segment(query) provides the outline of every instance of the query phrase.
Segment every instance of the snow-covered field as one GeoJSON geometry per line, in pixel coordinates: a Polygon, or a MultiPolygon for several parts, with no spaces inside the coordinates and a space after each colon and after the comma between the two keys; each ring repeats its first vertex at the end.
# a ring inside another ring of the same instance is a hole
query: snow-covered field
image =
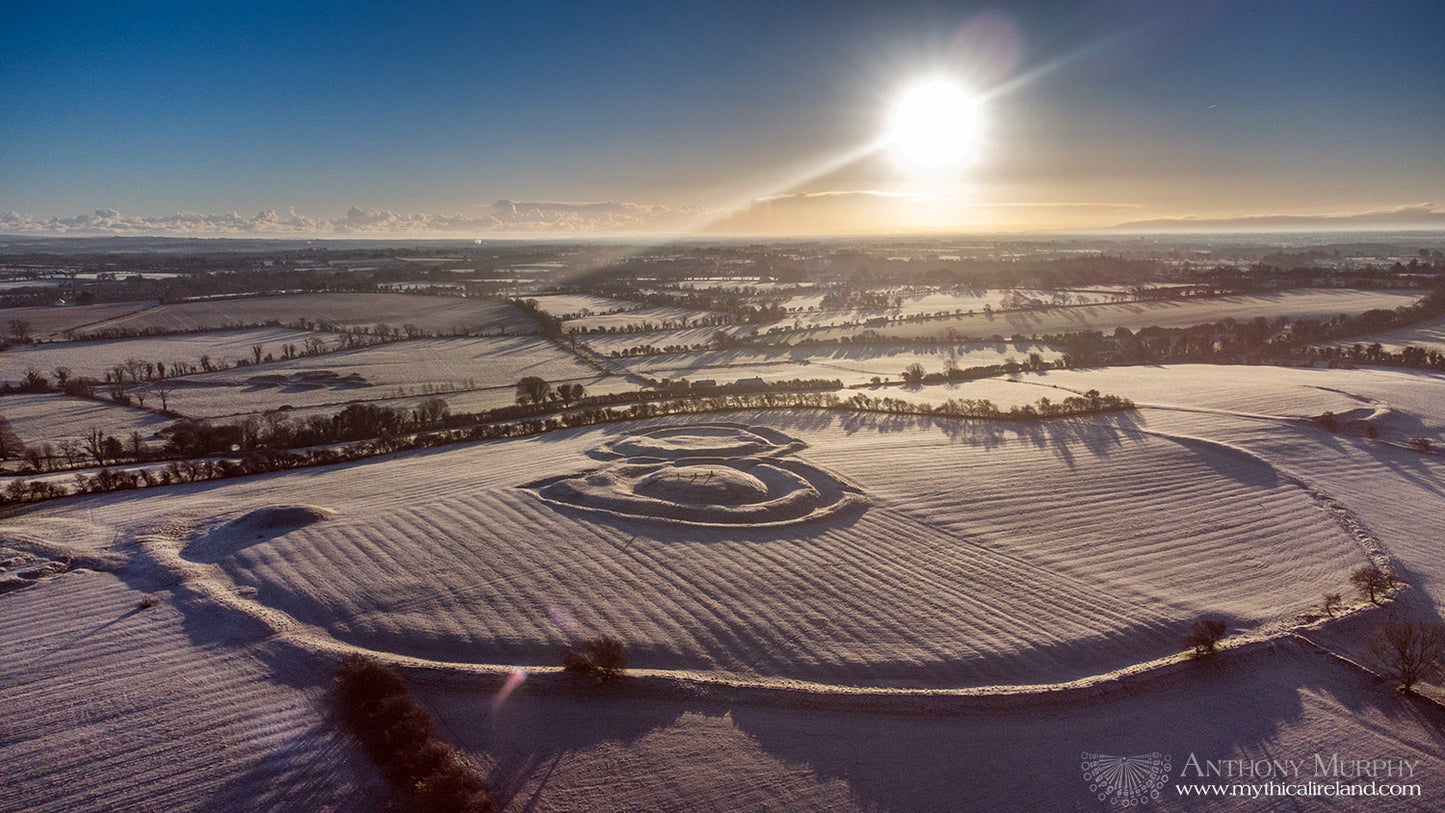
{"type": "MultiPolygon", "coordinates": [[[[886,325],[875,329],[881,334],[900,337],[941,335],[953,328],[961,336],[975,337],[1023,335],[1027,336],[1090,330],[1108,333],[1121,326],[1134,330],[1145,327],[1187,327],[1231,318],[1243,323],[1259,316],[1326,319],[1342,314],[1356,314],[1372,309],[1392,309],[1418,300],[1419,293],[1390,291],[1313,290],[1118,304],[1100,304],[998,313],[990,317],[981,315],[886,325]]],[[[815,330],[807,335],[825,338],[854,334],[860,327],[815,330]]]]}
{"type": "Polygon", "coordinates": [[[207,417],[266,411],[287,405],[297,408],[339,405],[355,400],[402,399],[467,389],[492,388],[503,393],[510,404],[518,378],[535,375],[552,382],[598,383],[599,372],[545,340],[534,336],[488,337],[419,339],[179,378],[169,400],[170,408],[188,416],[207,417]]]}
{"type": "Polygon", "coordinates": [[[656,378],[710,378],[722,383],[753,376],[776,380],[819,378],[838,379],[847,384],[867,382],[874,376],[898,380],[905,368],[914,363],[921,364],[928,373],[941,372],[950,361],[961,368],[1027,361],[1030,353],[1037,353],[1047,361],[1062,355],[1055,348],[1045,345],[1006,342],[997,344],[916,347],[912,346],[863,345],[840,347],[804,347],[772,350],[753,348],[639,356],[620,359],[614,363],[630,371],[656,378]]]}
{"type": "Polygon", "coordinates": [[[1137,400],[1140,410],[1033,424],[814,411],[752,411],[626,423],[409,453],[342,466],[46,503],[0,521],[0,540],[11,550],[78,568],[1,595],[0,761],[17,781],[0,810],[354,808],[385,793],[353,742],[335,732],[327,670],[339,653],[362,647],[397,662],[450,741],[470,754],[507,810],[1109,810],[1081,769],[1091,755],[1167,755],[1173,771],[1155,803],[1162,810],[1429,810],[1445,805],[1445,712],[1429,700],[1402,696],[1358,666],[1363,635],[1384,617],[1436,619],[1445,600],[1445,459],[1405,450],[1398,438],[1445,427],[1445,376],[1417,372],[1180,365],[1020,374],[1018,381],[862,392],[923,400],[988,397],[1005,405],[1092,388],[1137,400]],[[1417,797],[1182,799],[1186,760],[1300,760],[1303,781],[1370,781],[1317,775],[1315,760],[1408,760],[1417,797]],[[554,670],[564,648],[605,632],[625,639],[635,675],[614,688],[595,688],[554,670]],[[1351,592],[1348,575],[1372,554],[1389,556],[1409,586],[1389,608],[1372,608],[1351,592]],[[1203,614],[1228,620],[1227,651],[1199,663],[1178,657],[1180,633],[1203,614]],[[1327,410],[1383,427],[1380,439],[1325,432],[1299,418],[1327,410]],[[1310,620],[1323,592],[1345,592],[1351,615],[1336,622],[1310,620]],[[515,667],[527,675],[515,692],[498,690],[515,667]]]}
{"type": "Polygon", "coordinates": [[[145,439],[174,421],[150,411],[116,404],[55,394],[14,394],[0,397],[0,412],[9,422],[21,441],[29,445],[46,442],[57,443],[67,439],[78,441],[93,427],[116,437],[127,439],[132,432],[140,432],[145,439]]]}
{"type": "Polygon", "coordinates": [[[324,340],[327,350],[335,347],[335,334],[279,328],[250,329],[103,341],[56,342],[16,347],[0,354],[0,380],[19,381],[31,365],[54,382],[54,369],[59,366],[68,367],[74,376],[89,376],[101,380],[115,365],[122,365],[130,358],[153,364],[158,362],[169,368],[178,360],[200,370],[200,358],[207,355],[213,364],[233,364],[239,359],[251,360],[253,345],[262,344],[263,353],[281,357],[283,344],[294,344],[298,352],[304,351],[306,338],[324,340]]]}
{"type": "Polygon", "coordinates": [[[64,331],[114,319],[156,306],[154,300],[86,305],[71,305],[60,307],[24,307],[0,309],[0,316],[8,333],[11,320],[20,320],[29,324],[29,334],[36,338],[59,339],[64,331]]]}
{"type": "Polygon", "coordinates": [[[618,300],[589,294],[548,294],[526,297],[536,301],[541,310],[553,316],[560,317],[578,314],[585,310],[595,313],[632,310],[646,306],[639,302],[618,300]]]}
{"type": "Polygon", "coordinates": [[[504,329],[508,333],[534,333],[537,329],[533,322],[511,305],[486,300],[384,293],[303,293],[286,295],[240,297],[160,305],[131,315],[108,319],[87,326],[86,330],[159,328],[169,330],[188,330],[219,327],[230,324],[256,324],[276,320],[288,325],[303,320],[351,328],[371,327],[385,323],[393,330],[410,323],[426,331],[438,333],[472,332],[495,333],[504,329]]]}
{"type": "Polygon", "coordinates": [[[1350,347],[1356,344],[1368,346],[1372,343],[1379,343],[1386,349],[1396,352],[1410,345],[1445,353],[1445,318],[1438,318],[1406,327],[1374,334],[1324,343],[1332,346],[1350,347]]]}
{"type": "MultiPolygon", "coordinates": [[[[422,387],[408,386],[403,389],[416,393],[397,397],[375,397],[387,394],[370,388],[352,389],[341,387],[329,390],[335,396],[357,400],[364,399],[366,403],[389,408],[411,409],[432,397],[445,400],[451,413],[478,412],[516,404],[516,391],[514,383],[454,391],[437,391],[422,393],[422,387]]],[[[571,378],[567,383],[583,386],[586,395],[604,395],[638,390],[638,385],[620,375],[599,375],[594,373],[592,377],[571,378]]],[[[307,407],[295,407],[286,413],[294,419],[303,419],[311,415],[331,416],[352,401],[326,401],[318,405],[307,407]]],[[[259,416],[276,408],[274,402],[261,399],[248,405],[257,407],[252,413],[235,413],[236,419],[251,415],[259,416]]]]}
{"type": "Polygon", "coordinates": [[[627,330],[646,329],[647,325],[676,324],[688,324],[718,316],[716,312],[673,307],[640,306],[631,310],[612,314],[587,316],[566,321],[564,329],[574,329],[596,330],[601,329],[627,330]]]}

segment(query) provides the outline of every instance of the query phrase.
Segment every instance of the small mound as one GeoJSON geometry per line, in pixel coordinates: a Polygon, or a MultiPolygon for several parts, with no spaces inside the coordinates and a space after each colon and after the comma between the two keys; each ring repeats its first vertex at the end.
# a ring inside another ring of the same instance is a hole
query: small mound
{"type": "Polygon", "coordinates": [[[272,531],[302,527],[313,523],[329,519],[335,514],[331,510],[315,506],[302,504],[271,506],[254,510],[232,522],[232,527],[238,530],[255,531],[272,531]]]}
{"type": "Polygon", "coordinates": [[[759,479],[745,472],[726,466],[691,465],[674,467],[653,472],[635,483],[634,492],[655,499],[698,505],[735,505],[753,502],[766,498],[768,489],[759,479]]]}
{"type": "Polygon", "coordinates": [[[282,536],[289,532],[332,518],[336,514],[332,510],[312,505],[298,504],[294,505],[276,505],[255,509],[229,522],[216,525],[190,541],[182,551],[183,558],[196,562],[215,564],[256,543],[282,536]]]}

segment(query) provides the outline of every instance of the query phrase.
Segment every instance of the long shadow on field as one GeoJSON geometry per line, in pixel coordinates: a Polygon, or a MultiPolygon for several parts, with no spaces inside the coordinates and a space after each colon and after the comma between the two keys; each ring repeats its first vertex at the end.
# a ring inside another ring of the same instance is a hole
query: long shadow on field
{"type": "MultiPolygon", "coordinates": [[[[1107,810],[1089,789],[1080,769],[1082,754],[1134,755],[1158,752],[1171,756],[1176,782],[1191,754],[1199,760],[1252,759],[1309,760],[1305,779],[1311,778],[1313,755],[1339,753],[1343,759],[1371,759],[1376,751],[1393,749],[1390,757],[1424,760],[1416,776],[1439,777],[1445,711],[1400,696],[1351,667],[1293,642],[1248,658],[1208,660],[1168,681],[1100,698],[983,712],[973,705],[951,713],[946,700],[938,701],[938,712],[917,716],[785,710],[760,707],[735,708],[730,712],[737,727],[788,766],[805,766],[822,778],[846,780],[862,809],[917,810],[1107,810]]],[[[1180,809],[1177,796],[1159,800],[1164,809],[1180,809]]]]}
{"type": "MultiPolygon", "coordinates": [[[[312,725],[297,737],[265,745],[248,771],[217,789],[204,805],[205,810],[384,810],[403,803],[401,794],[383,778],[360,749],[350,743],[339,720],[330,718],[312,725]]],[[[252,743],[231,741],[229,751],[239,750],[243,755],[252,743]]]]}
{"type": "Polygon", "coordinates": [[[769,413],[767,424],[786,430],[820,430],[838,426],[849,436],[870,431],[882,435],[912,431],[931,430],[946,436],[953,442],[990,450],[1012,442],[1023,442],[1054,453],[1072,467],[1077,448],[1100,458],[1126,443],[1143,440],[1145,419],[1134,411],[1036,421],[981,420],[885,413],[808,411],[799,413],[769,413]]]}
{"type": "MultiPolygon", "coordinates": [[[[598,687],[596,691],[567,696],[530,693],[526,685],[501,703],[469,692],[462,694],[427,693],[426,700],[447,740],[464,751],[488,754],[495,762],[486,780],[501,810],[512,810],[515,799],[526,798],[527,809],[536,806],[545,796],[551,773],[571,754],[601,746],[626,747],[652,732],[668,728],[693,705],[626,698],[625,687],[598,687]]],[[[627,777],[615,777],[618,782],[627,782],[627,777]]]]}

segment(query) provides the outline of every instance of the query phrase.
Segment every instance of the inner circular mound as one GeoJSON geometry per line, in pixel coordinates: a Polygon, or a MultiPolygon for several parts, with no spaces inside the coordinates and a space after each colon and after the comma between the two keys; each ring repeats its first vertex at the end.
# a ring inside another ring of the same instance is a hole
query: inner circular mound
{"type": "Polygon", "coordinates": [[[767,498],[768,488],[762,481],[746,472],[724,465],[681,465],[658,470],[639,479],[633,487],[634,493],[660,500],[699,505],[735,505],[755,502],[767,498]]]}
{"type": "Polygon", "coordinates": [[[608,444],[608,449],[613,456],[669,460],[693,457],[739,457],[760,455],[785,449],[785,445],[742,426],[718,425],[698,425],[660,428],[628,436],[608,444]]]}

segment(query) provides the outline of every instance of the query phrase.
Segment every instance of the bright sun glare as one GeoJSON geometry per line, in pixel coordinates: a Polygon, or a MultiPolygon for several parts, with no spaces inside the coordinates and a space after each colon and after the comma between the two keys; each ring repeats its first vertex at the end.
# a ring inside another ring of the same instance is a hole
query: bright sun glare
{"type": "Polygon", "coordinates": [[[923,171],[962,167],[977,158],[981,131],[981,102],[977,96],[959,85],[946,79],[933,79],[912,87],[895,102],[886,140],[897,158],[908,170],[923,171]]]}

